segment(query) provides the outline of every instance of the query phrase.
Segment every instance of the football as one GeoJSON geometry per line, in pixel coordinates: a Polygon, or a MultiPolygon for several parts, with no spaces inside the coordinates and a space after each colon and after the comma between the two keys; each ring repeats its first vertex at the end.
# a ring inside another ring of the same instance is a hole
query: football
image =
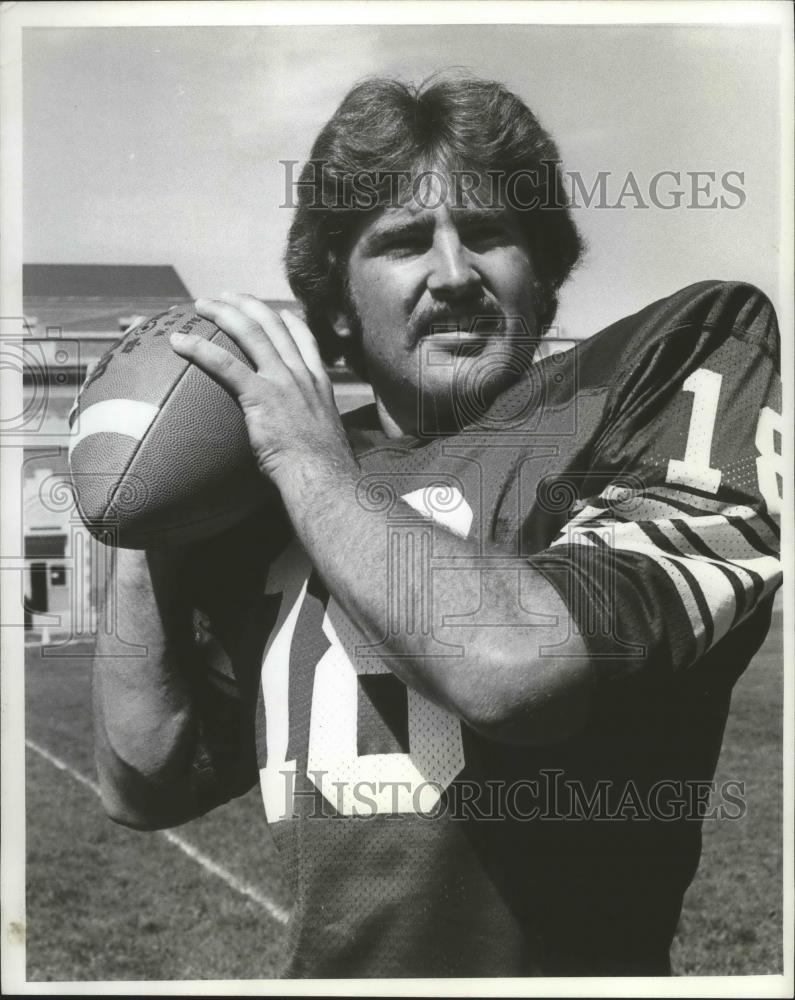
{"type": "Polygon", "coordinates": [[[275,493],[258,471],[249,445],[243,413],[230,394],[195,366],[176,354],[169,345],[170,332],[194,333],[216,343],[252,367],[235,343],[211,322],[197,315],[192,305],[172,308],[133,327],[104,355],[83,384],[70,416],[69,465],[77,508],[89,531],[109,544],[133,549],[187,542],[218,534],[253,512],[275,493]]]}

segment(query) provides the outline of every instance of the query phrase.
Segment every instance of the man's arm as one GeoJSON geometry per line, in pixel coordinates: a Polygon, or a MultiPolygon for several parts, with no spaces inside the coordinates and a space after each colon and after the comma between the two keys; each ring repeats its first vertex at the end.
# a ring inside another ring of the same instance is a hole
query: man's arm
{"type": "Polygon", "coordinates": [[[496,546],[484,547],[434,524],[433,554],[436,564],[456,567],[435,572],[426,593],[419,570],[414,576],[414,586],[401,588],[400,598],[411,604],[400,617],[420,621],[430,600],[434,629],[388,629],[390,603],[396,596],[389,588],[388,546],[396,544],[396,531],[411,535],[413,510],[401,499],[407,518],[395,519],[394,512],[368,510],[356,497],[360,476],[357,464],[326,462],[317,454],[312,461],[292,461],[275,478],[299,538],[331,594],[368,641],[389,644],[379,649],[379,658],[406,684],[453,713],[481,734],[500,741],[528,745],[543,745],[560,741],[580,730],[586,719],[591,681],[591,667],[580,636],[571,632],[570,612],[555,588],[523,559],[499,550],[496,546]],[[506,624],[442,624],[445,617],[476,610],[481,621],[506,624]],[[438,641],[460,647],[460,656],[438,656],[438,641]],[[543,648],[565,644],[565,658],[544,654],[543,648]],[[530,625],[519,603],[530,604],[535,619],[530,625]],[[405,521],[405,526],[396,529],[396,520],[405,521]]]}
{"type": "Polygon", "coordinates": [[[183,548],[145,552],[120,549],[114,551],[114,568],[104,600],[111,601],[115,614],[114,634],[145,648],[121,655],[114,635],[101,635],[97,645],[94,670],[95,753],[101,791],[106,810],[113,820],[143,830],[177,825],[246,790],[251,781],[249,762],[235,759],[235,754],[217,752],[208,734],[223,727],[237,730],[230,742],[236,751],[236,735],[245,736],[244,706],[230,708],[219,695],[204,696],[203,652],[193,640],[193,588],[189,585],[196,577],[195,553],[183,548]]]}
{"type": "Polygon", "coordinates": [[[105,809],[114,820],[141,828],[174,825],[197,813],[188,776],[194,749],[195,723],[188,675],[191,653],[191,613],[180,585],[184,553],[157,554],[117,548],[114,552],[114,567],[107,584],[105,603],[115,609],[114,635],[99,635],[95,656],[93,685],[96,763],[105,809]],[[131,648],[129,655],[119,655],[118,635],[145,648],[142,653],[131,648]]]}

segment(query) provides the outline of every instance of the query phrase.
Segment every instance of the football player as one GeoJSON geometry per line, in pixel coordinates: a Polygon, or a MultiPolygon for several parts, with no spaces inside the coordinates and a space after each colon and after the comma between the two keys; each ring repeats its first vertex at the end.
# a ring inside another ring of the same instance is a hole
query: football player
{"type": "Polygon", "coordinates": [[[780,572],[777,558],[781,428],[776,318],[765,295],[745,284],[704,280],[647,307],[565,352],[537,358],[537,341],[554,316],[557,291],[580,255],[581,243],[559,189],[556,147],[524,104],[497,83],[438,77],[417,90],[392,81],[368,81],[352,91],[319,136],[303,176],[286,259],[307,322],[239,293],[196,304],[246,352],[254,371],[204,339],[174,336],[172,347],[224,385],[240,401],[259,468],[277,486],[281,504],[204,546],[116,555],[121,629],[147,643],[149,655],[139,667],[98,652],[96,674],[97,761],[106,807],[114,819],[143,829],[178,824],[259,783],[266,814],[295,891],[285,976],[665,975],[683,896],[698,866],[704,788],[713,777],[733,684],[765,637],[780,572]],[[324,363],[340,352],[371,382],[376,403],[340,418],[324,363]],[[195,637],[190,625],[197,606],[209,617],[195,637]]]}

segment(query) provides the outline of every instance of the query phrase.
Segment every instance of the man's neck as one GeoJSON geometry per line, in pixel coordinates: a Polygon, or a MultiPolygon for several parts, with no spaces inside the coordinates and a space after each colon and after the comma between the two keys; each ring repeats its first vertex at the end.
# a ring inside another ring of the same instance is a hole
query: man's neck
{"type": "Polygon", "coordinates": [[[379,421],[384,432],[387,438],[397,438],[402,437],[411,432],[401,428],[396,419],[392,416],[382,398],[376,394],[375,400],[379,421]]]}
{"type": "Polygon", "coordinates": [[[428,401],[421,413],[418,403],[410,416],[403,413],[399,415],[395,407],[391,408],[376,392],[375,401],[379,421],[386,437],[392,439],[404,437],[425,438],[454,435],[461,430],[461,425],[456,423],[455,414],[438,412],[432,401],[428,401]]]}

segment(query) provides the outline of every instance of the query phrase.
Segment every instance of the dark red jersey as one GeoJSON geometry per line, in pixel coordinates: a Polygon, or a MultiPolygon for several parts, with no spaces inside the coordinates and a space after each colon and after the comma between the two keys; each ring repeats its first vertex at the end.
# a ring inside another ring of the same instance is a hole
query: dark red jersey
{"type": "MultiPolygon", "coordinates": [[[[271,564],[266,591],[277,615],[263,658],[257,725],[261,785],[267,817],[290,874],[295,896],[286,975],[309,977],[497,976],[664,973],[682,899],[698,865],[702,803],[687,790],[713,777],[733,684],[765,637],[774,592],[780,582],[777,521],[781,490],[781,409],[776,321],[768,300],[749,285],[703,281],[622,320],[567,352],[549,355],[500,396],[483,418],[442,439],[384,438],[369,410],[347,422],[363,471],[361,502],[381,506],[394,537],[389,571],[396,595],[388,628],[423,629],[437,642],[436,609],[398,600],[401,586],[431,586],[434,574],[456,571],[434,556],[433,537],[442,528],[526,561],[558,589],[595,668],[588,724],[575,737],[548,747],[509,746],[484,738],[398,680],[330,597],[295,541],[271,564]],[[408,533],[406,509],[417,514],[408,533]]],[[[533,606],[518,579],[513,623],[533,624],[533,606]]],[[[459,621],[483,627],[480,608],[454,609],[459,621]]],[[[555,660],[572,654],[566,641],[543,652],[555,660]]],[[[439,632],[436,654],[454,657],[439,632]]]]}

